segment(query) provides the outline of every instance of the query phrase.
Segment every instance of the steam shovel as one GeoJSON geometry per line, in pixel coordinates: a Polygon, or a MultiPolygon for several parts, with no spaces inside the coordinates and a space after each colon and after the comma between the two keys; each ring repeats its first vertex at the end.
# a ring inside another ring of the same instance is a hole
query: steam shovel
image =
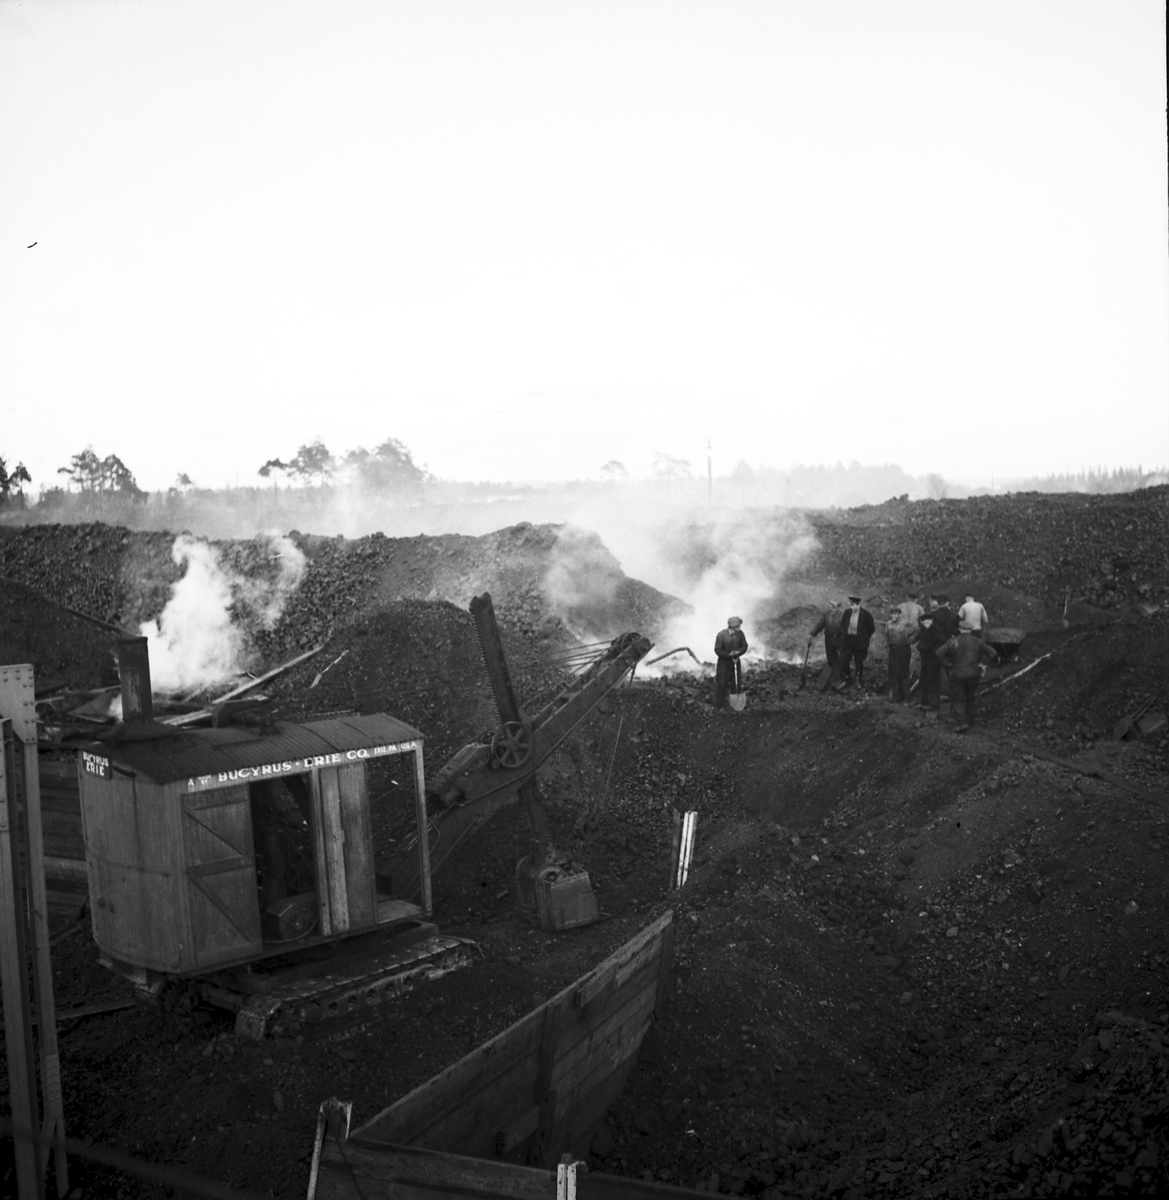
{"type": "Polygon", "coordinates": [[[799,685],[801,690],[806,686],[807,678],[807,667],[810,650],[810,641],[806,649],[799,685]]]}

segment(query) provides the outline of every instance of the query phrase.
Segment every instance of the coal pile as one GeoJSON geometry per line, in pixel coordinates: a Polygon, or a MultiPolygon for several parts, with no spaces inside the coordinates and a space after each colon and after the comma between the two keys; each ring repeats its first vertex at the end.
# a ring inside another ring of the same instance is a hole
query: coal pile
{"type": "MultiPolygon", "coordinates": [[[[490,590],[501,626],[528,643],[546,647],[606,639],[634,629],[653,638],[680,602],[626,576],[595,534],[560,526],[523,524],[475,538],[456,535],[391,539],[379,534],[355,540],[291,533],[288,540],[305,557],[305,571],[275,624],[264,620],[264,601],[280,574],[281,545],[269,537],[210,543],[232,584],[234,621],[247,632],[258,665],[272,665],[324,642],[349,623],[403,600],[444,601],[465,609],[472,596],[490,590]]],[[[95,523],[81,526],[47,525],[0,530],[0,574],[90,615],[130,629],[159,617],[184,569],[173,560],[171,535],[133,532],[95,523]]]]}
{"type": "Polygon", "coordinates": [[[1169,563],[1163,550],[1169,523],[1169,488],[1161,487],[1113,496],[1023,494],[949,501],[888,502],[884,505],[809,515],[822,549],[801,569],[800,577],[834,576],[842,580],[893,580],[919,586],[954,578],[989,580],[997,585],[1040,597],[1053,606],[1062,606],[1067,598],[1111,608],[1127,604],[1147,603],[1169,595],[1169,563]]]}

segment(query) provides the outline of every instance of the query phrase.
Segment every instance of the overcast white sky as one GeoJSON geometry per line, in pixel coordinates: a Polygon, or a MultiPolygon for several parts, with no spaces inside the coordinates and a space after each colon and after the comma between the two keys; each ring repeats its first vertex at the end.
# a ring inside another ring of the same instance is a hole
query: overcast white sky
{"type": "Polygon", "coordinates": [[[258,465],[320,435],[334,451],[398,436],[439,476],[468,479],[587,478],[614,457],[640,475],[660,449],[703,466],[710,436],[716,466],[886,460],[964,480],[1169,460],[1169,272],[1167,250],[1164,12],[1161,0],[685,3],[212,0],[0,0],[0,456],[25,461],[39,484],[85,445],[121,456],[145,487],[166,487],[181,470],[207,486],[255,482],[258,465]]]}

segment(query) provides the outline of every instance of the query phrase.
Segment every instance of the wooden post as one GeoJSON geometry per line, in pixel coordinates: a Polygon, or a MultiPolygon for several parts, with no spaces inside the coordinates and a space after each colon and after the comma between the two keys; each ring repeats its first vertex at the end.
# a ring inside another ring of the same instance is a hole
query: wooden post
{"type": "Polygon", "coordinates": [[[20,876],[19,845],[11,752],[12,744],[11,721],[3,718],[0,722],[0,928],[0,972],[4,1012],[5,1038],[13,1128],[17,1191],[20,1200],[39,1200],[43,1195],[43,1177],[37,1145],[37,1101],[34,1046],[27,982],[26,922],[20,876]]]}
{"type": "Polygon", "coordinates": [[[532,1103],[539,1111],[537,1126],[529,1146],[528,1160],[532,1165],[547,1166],[555,1121],[557,1100],[556,1091],[551,1086],[552,1075],[556,1064],[557,1047],[565,1002],[563,996],[546,1003],[536,1073],[533,1084],[532,1103]]]}
{"type": "Polygon", "coordinates": [[[415,780],[416,817],[418,837],[420,903],[424,916],[429,918],[432,914],[432,896],[430,862],[429,829],[426,802],[425,779],[422,743],[417,741],[413,745],[415,780]]]}
{"type": "Polygon", "coordinates": [[[0,716],[10,718],[13,731],[20,743],[23,762],[23,844],[26,866],[28,948],[33,955],[35,1000],[38,1024],[43,1112],[41,1153],[39,1159],[41,1176],[52,1151],[57,1194],[63,1197],[69,1192],[68,1161],[64,1148],[65,1132],[49,933],[35,703],[35,683],[32,665],[0,666],[0,716]]]}

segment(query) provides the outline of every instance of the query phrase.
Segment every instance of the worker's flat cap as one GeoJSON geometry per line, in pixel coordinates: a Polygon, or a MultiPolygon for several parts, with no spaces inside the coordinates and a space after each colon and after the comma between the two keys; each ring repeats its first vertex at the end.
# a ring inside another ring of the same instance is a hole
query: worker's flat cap
{"type": "Polygon", "coordinates": [[[848,598],[850,602],[861,603],[861,597],[856,595],[850,595],[848,598]]]}
{"type": "Polygon", "coordinates": [[[732,616],[727,619],[727,627],[734,628],[740,627],[743,623],[741,618],[737,616],[732,616]]]}

